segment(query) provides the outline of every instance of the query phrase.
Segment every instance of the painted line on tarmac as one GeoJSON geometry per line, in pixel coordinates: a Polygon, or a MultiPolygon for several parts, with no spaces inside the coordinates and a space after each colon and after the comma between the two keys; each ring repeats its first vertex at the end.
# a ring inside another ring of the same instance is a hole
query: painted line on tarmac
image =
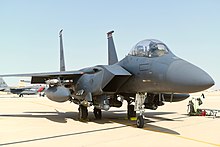
{"type": "MultiPolygon", "coordinates": [[[[179,135],[172,134],[170,133],[164,132],[157,130],[145,127],[145,128],[142,129],[146,130],[151,131],[162,134],[166,135],[170,135],[175,137],[180,138],[187,140],[193,141],[201,143],[210,145],[220,147],[220,144],[213,143],[205,141],[200,140],[193,138],[183,136],[179,135]]],[[[129,125],[129,126],[137,128],[136,127],[136,125],[132,124],[133,125],[129,125]]]]}
{"type": "Polygon", "coordinates": [[[220,144],[217,144],[204,141],[192,138],[183,136],[181,136],[170,134],[171,135],[175,136],[176,137],[184,139],[198,142],[206,144],[215,146],[220,147],[220,144]]]}
{"type": "Polygon", "coordinates": [[[86,134],[98,132],[112,130],[123,128],[127,127],[129,127],[125,125],[121,125],[116,127],[112,127],[101,129],[99,129],[87,131],[79,132],[64,134],[51,136],[45,137],[36,138],[32,139],[25,140],[15,141],[3,143],[0,143],[0,146],[12,145],[26,143],[38,141],[53,139],[59,138],[72,136],[86,134]]]}
{"type": "MultiPolygon", "coordinates": [[[[148,131],[152,131],[158,133],[166,135],[168,135],[179,138],[183,139],[197,142],[210,145],[220,147],[220,144],[213,143],[205,141],[200,140],[193,138],[183,136],[174,134],[161,131],[154,129],[152,129],[148,127],[143,127],[145,128],[141,128],[148,131]]],[[[126,124],[124,123],[122,124],[128,126],[138,129],[136,125],[137,124],[130,124],[126,123],[126,124]]],[[[110,122],[118,123],[119,122],[113,121],[110,122]]]]}
{"type": "Polygon", "coordinates": [[[220,147],[220,144],[217,144],[205,141],[200,140],[193,138],[183,136],[179,135],[171,134],[172,133],[163,132],[161,131],[148,128],[142,128],[145,130],[153,131],[157,133],[168,135],[170,135],[175,137],[180,138],[187,140],[189,140],[201,143],[215,146],[220,147]]]}

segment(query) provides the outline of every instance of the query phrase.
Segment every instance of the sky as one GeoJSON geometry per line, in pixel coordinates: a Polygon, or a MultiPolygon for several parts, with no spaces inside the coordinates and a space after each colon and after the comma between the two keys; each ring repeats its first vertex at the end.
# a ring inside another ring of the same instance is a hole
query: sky
{"type": "MultiPolygon", "coordinates": [[[[174,54],[196,65],[204,70],[212,76],[216,84],[213,88],[215,89],[220,88],[220,45],[220,0],[187,0],[183,1],[169,0],[138,0],[134,1],[116,0],[107,1],[101,0],[83,0],[79,1],[75,0],[39,0],[35,1],[31,0],[0,0],[0,60],[0,74],[19,73],[50,72],[59,70],[59,40],[58,33],[63,28],[64,49],[66,66],[67,70],[76,70],[85,67],[107,64],[107,43],[106,32],[114,30],[114,39],[119,59],[124,58],[135,44],[140,41],[146,39],[158,39],[165,43],[174,54]]],[[[10,86],[16,83],[17,78],[5,78],[10,86]]]]}

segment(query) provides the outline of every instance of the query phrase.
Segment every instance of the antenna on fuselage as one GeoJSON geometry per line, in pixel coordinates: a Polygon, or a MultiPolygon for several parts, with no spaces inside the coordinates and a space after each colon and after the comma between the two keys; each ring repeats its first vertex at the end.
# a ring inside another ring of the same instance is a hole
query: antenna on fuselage
{"type": "Polygon", "coordinates": [[[112,65],[118,62],[117,52],[116,54],[116,52],[114,43],[112,35],[114,32],[115,31],[111,31],[107,33],[108,43],[108,65],[112,65]]]}
{"type": "Polygon", "coordinates": [[[65,71],[65,64],[64,55],[63,46],[62,33],[63,29],[59,32],[60,42],[60,71],[65,71]]]}

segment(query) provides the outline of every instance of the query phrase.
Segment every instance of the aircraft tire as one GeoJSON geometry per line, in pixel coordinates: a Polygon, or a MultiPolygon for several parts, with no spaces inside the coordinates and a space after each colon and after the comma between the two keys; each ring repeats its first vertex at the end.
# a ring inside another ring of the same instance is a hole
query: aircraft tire
{"type": "Polygon", "coordinates": [[[97,120],[103,119],[102,118],[102,113],[101,109],[99,109],[95,107],[94,110],[94,115],[97,120]]]}
{"type": "Polygon", "coordinates": [[[87,120],[88,116],[88,111],[87,107],[83,106],[84,105],[79,105],[79,110],[78,108],[79,112],[79,119],[80,121],[84,121],[87,120]]]}
{"type": "Polygon", "coordinates": [[[144,120],[143,116],[138,116],[137,119],[136,123],[138,128],[143,128],[144,126],[144,120]]]}
{"type": "Polygon", "coordinates": [[[136,111],[134,111],[134,105],[128,105],[127,112],[127,116],[129,120],[131,117],[136,117],[136,111]]]}

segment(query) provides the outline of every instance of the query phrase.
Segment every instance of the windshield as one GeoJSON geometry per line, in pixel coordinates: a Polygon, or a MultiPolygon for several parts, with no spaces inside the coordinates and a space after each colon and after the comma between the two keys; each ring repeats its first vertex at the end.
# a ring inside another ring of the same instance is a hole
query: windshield
{"type": "Polygon", "coordinates": [[[159,57],[164,55],[168,53],[168,49],[165,44],[157,40],[153,40],[154,39],[150,40],[144,40],[137,43],[132,49],[129,54],[130,55],[134,56],[147,57],[151,57],[149,58],[155,57],[159,57]]]}

